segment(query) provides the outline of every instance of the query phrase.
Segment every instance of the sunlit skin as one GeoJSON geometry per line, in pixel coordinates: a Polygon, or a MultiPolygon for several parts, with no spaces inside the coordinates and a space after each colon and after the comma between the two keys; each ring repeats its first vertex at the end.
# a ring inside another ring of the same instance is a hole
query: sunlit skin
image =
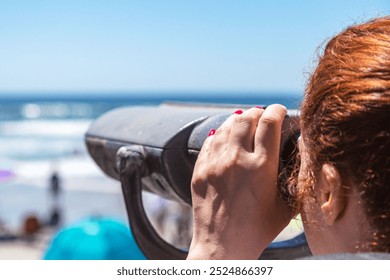
{"type": "Polygon", "coordinates": [[[361,205],[360,197],[356,190],[349,180],[341,176],[335,167],[329,164],[324,164],[318,172],[315,172],[315,183],[313,187],[306,184],[309,170],[312,168],[308,152],[305,146],[304,138],[300,137],[299,146],[301,161],[300,169],[298,177],[298,188],[311,188],[313,191],[305,195],[302,199],[302,209],[301,214],[308,243],[313,255],[325,254],[344,253],[353,253],[364,251],[370,229],[368,222],[361,205]]]}
{"type": "Polygon", "coordinates": [[[265,248],[288,223],[291,218],[291,214],[288,207],[277,193],[276,182],[278,172],[279,149],[281,126],[287,109],[280,105],[271,105],[265,110],[258,108],[252,108],[240,114],[234,114],[212,135],[207,138],[198,157],[192,179],[192,194],[194,217],[194,234],[188,258],[193,259],[256,259],[265,248]]]}
{"type": "MultiPolygon", "coordinates": [[[[276,186],[281,130],[281,125],[287,110],[281,105],[271,105],[265,110],[257,108],[250,109],[241,114],[234,114],[213,134],[208,137],[202,149],[195,167],[192,182],[192,196],[194,216],[194,235],[187,259],[256,259],[266,247],[288,223],[292,217],[288,207],[279,197],[276,186]]],[[[313,195],[303,198],[302,217],[310,248],[314,254],[327,254],[341,252],[356,252],[360,250],[369,229],[363,214],[355,215],[362,212],[358,197],[351,187],[343,185],[340,175],[333,166],[326,164],[317,174],[313,195]]],[[[303,141],[299,141],[302,162],[299,174],[298,187],[305,188],[305,177],[310,167],[310,162],[303,141]]]]}
{"type": "Polygon", "coordinates": [[[319,57],[317,65],[308,80],[300,110],[300,123],[301,137],[299,141],[300,165],[292,177],[290,189],[296,196],[296,206],[293,211],[280,199],[277,189],[277,179],[281,126],[287,109],[280,105],[271,105],[265,109],[253,108],[239,114],[234,114],[206,140],[195,167],[192,182],[192,194],[194,214],[194,235],[188,258],[193,259],[255,259],[286,225],[293,216],[292,212],[300,211],[309,246],[314,255],[327,254],[370,252],[390,253],[389,175],[390,131],[389,123],[390,85],[389,67],[390,63],[390,16],[384,16],[347,28],[329,40],[319,57]]]}

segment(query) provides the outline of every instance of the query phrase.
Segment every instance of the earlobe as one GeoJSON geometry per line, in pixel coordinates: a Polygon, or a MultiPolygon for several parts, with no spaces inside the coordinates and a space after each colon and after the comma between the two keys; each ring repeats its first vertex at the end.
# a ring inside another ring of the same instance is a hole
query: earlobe
{"type": "Polygon", "coordinates": [[[325,222],[329,225],[333,225],[336,221],[342,215],[346,205],[345,195],[344,190],[342,185],[342,181],[339,173],[335,167],[329,164],[324,164],[320,172],[320,178],[319,182],[321,191],[321,209],[325,222]]]}

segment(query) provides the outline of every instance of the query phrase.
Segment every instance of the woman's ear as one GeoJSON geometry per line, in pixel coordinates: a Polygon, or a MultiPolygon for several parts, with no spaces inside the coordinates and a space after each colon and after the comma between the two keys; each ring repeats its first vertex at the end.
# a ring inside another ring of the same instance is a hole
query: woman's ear
{"type": "Polygon", "coordinates": [[[325,221],[328,225],[333,225],[338,218],[342,215],[346,205],[346,197],[345,190],[343,187],[341,178],[339,173],[337,169],[333,166],[329,164],[324,164],[321,169],[318,184],[320,192],[320,202],[321,210],[323,217],[325,221]]]}

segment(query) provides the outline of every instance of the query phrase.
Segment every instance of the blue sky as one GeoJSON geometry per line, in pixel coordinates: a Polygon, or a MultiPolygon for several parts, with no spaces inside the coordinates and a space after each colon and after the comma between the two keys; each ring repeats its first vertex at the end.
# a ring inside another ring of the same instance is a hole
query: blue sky
{"type": "Polygon", "coordinates": [[[278,0],[261,1],[199,0],[195,1],[165,0],[156,1],[148,0],[112,0],[61,0],[25,0],[0,0],[0,92],[91,92],[206,91],[249,91],[302,92],[317,47],[326,39],[348,25],[376,16],[390,13],[390,0],[363,1],[359,0],[296,1],[278,0]]]}

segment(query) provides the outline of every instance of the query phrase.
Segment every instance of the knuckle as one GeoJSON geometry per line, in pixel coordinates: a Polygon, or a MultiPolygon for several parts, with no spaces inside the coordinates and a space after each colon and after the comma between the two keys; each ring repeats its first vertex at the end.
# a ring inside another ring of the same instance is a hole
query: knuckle
{"type": "Polygon", "coordinates": [[[245,164],[245,160],[243,160],[243,158],[242,153],[241,153],[237,150],[235,150],[230,152],[228,157],[227,157],[225,165],[227,169],[233,169],[242,168],[245,164]]]}
{"type": "Polygon", "coordinates": [[[258,122],[260,116],[258,114],[250,113],[252,114],[247,114],[239,115],[235,117],[234,122],[236,125],[248,127],[252,126],[258,122]]]}
{"type": "Polygon", "coordinates": [[[223,176],[223,172],[221,172],[221,169],[219,165],[214,162],[216,161],[211,161],[201,167],[195,168],[191,181],[192,186],[196,188],[196,187],[200,187],[206,185],[207,183],[208,182],[217,180],[219,177],[223,176]]]}
{"type": "Polygon", "coordinates": [[[251,156],[250,158],[249,156],[246,162],[247,162],[247,167],[250,169],[257,169],[262,166],[262,161],[260,161],[257,157],[251,156]]]}
{"type": "Polygon", "coordinates": [[[278,117],[274,116],[265,116],[261,118],[261,122],[268,126],[276,126],[280,121],[278,117]]]}
{"type": "Polygon", "coordinates": [[[243,115],[239,115],[234,118],[234,123],[240,125],[244,124],[245,125],[249,123],[250,121],[247,116],[243,115]]]}
{"type": "Polygon", "coordinates": [[[198,185],[202,184],[205,180],[204,174],[204,168],[196,168],[194,172],[193,173],[191,181],[193,185],[198,185]]]}
{"type": "Polygon", "coordinates": [[[263,157],[264,158],[260,158],[254,155],[243,153],[236,152],[231,154],[230,155],[227,159],[223,166],[224,166],[225,171],[231,173],[241,172],[245,172],[249,171],[250,172],[258,170],[267,166],[267,159],[263,157]]]}
{"type": "Polygon", "coordinates": [[[200,176],[193,176],[191,182],[192,188],[197,188],[197,187],[202,185],[204,183],[204,179],[200,176]]]}
{"type": "Polygon", "coordinates": [[[258,155],[256,156],[254,162],[255,160],[255,164],[260,170],[260,168],[266,170],[271,167],[278,164],[278,162],[275,163],[275,160],[265,152],[258,155]]]}

